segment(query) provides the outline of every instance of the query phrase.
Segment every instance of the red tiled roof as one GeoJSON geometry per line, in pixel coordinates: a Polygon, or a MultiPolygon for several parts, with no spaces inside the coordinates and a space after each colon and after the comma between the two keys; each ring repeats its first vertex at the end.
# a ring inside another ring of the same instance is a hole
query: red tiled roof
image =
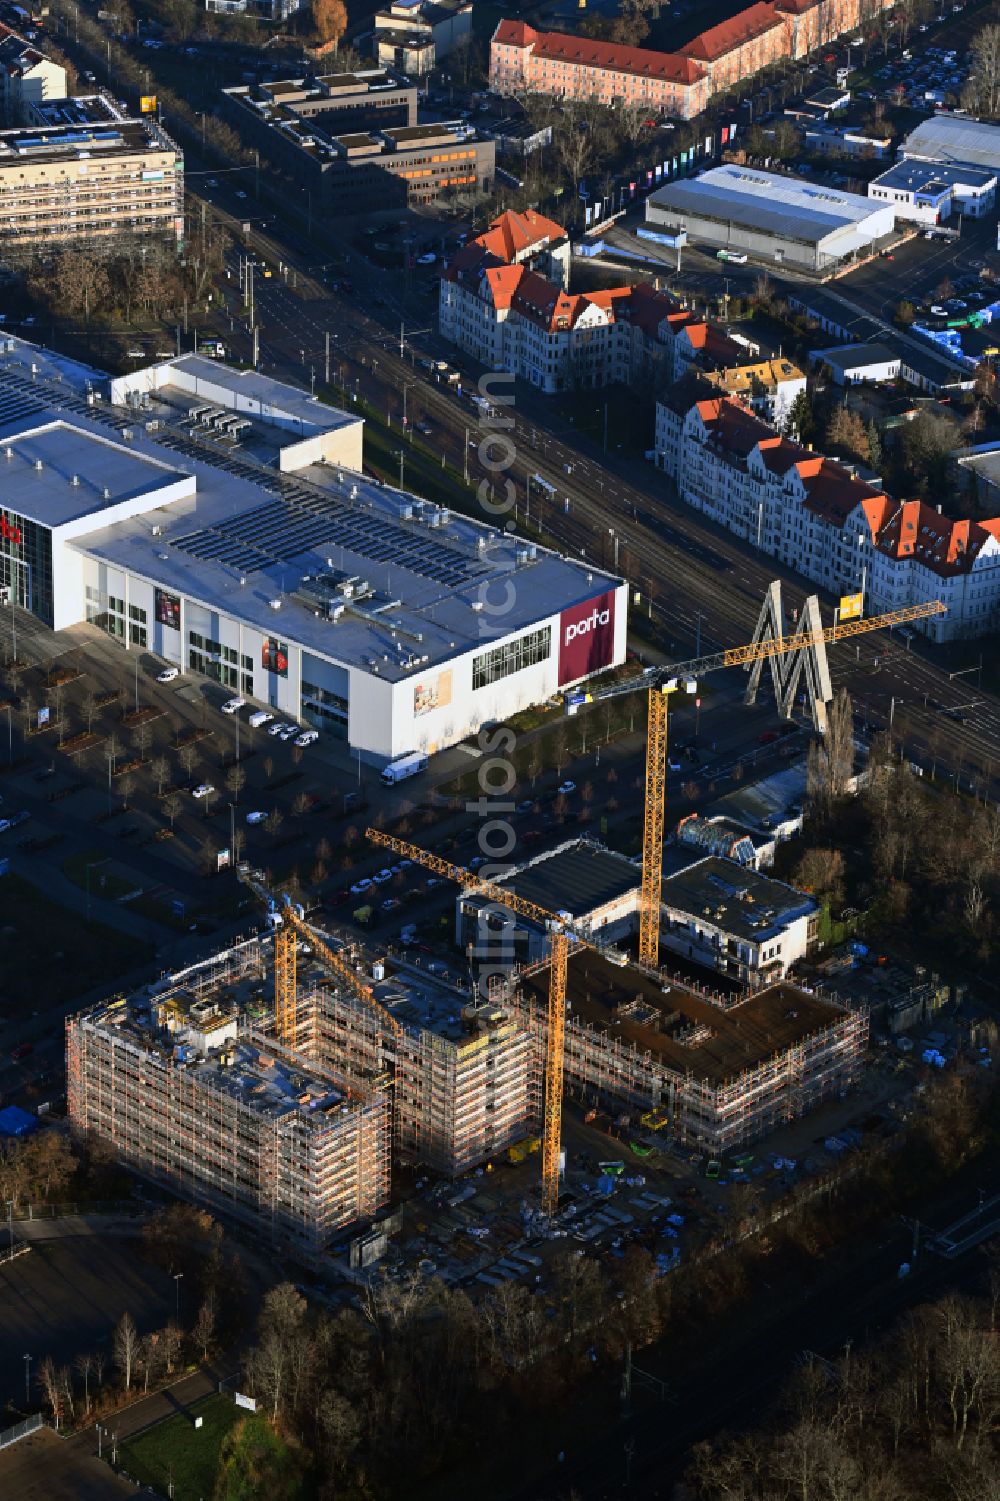
{"type": "Polygon", "coordinates": [[[911,500],[900,503],[880,532],[877,541],[879,550],[896,560],[911,560],[944,577],[968,572],[982,549],[991,540],[1000,540],[1000,521],[975,522],[948,518],[923,501],[911,500]]]}
{"type": "Polygon", "coordinates": [[[566,229],[532,210],[522,213],[507,211],[491,222],[488,229],[473,242],[483,246],[503,261],[512,262],[517,254],[521,253],[540,243],[566,239],[566,229]]]}
{"type": "Polygon", "coordinates": [[[724,448],[744,458],[748,456],[758,444],[774,436],[773,429],[737,402],[728,397],[701,401],[695,405],[711,436],[724,448]]]}
{"type": "Polygon", "coordinates": [[[533,47],[535,56],[595,68],[689,84],[697,83],[703,76],[702,70],[685,55],[615,44],[559,32],[540,32],[522,23],[504,20],[500,22],[492,40],[496,43],[523,48],[533,47]]]}
{"type": "Polygon", "coordinates": [[[489,286],[493,304],[499,310],[506,310],[510,308],[522,278],[528,274],[527,268],[520,264],[512,266],[491,266],[484,271],[484,278],[489,286]]]}
{"type": "Polygon", "coordinates": [[[748,42],[783,24],[771,0],[759,0],[730,19],[698,35],[680,50],[687,56],[710,62],[715,61],[748,42]]]}
{"type": "Polygon", "coordinates": [[[822,0],[775,0],[775,9],[780,12],[785,13],[803,14],[817,7],[822,0]]]}
{"type": "MultiPolygon", "coordinates": [[[[840,465],[826,459],[821,459],[810,475],[803,474],[806,492],[805,508],[838,528],[842,527],[847,518],[861,502],[873,495],[871,487],[854,478],[840,465]]],[[[811,465],[801,464],[800,473],[811,465]]]]}

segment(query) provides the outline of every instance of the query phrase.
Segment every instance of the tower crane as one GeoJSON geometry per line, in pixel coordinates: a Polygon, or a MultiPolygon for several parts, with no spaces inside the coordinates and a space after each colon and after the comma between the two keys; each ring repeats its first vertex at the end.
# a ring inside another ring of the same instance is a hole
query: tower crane
{"type": "MultiPolygon", "coordinates": [[[[638,678],[611,685],[586,696],[584,702],[600,702],[645,688],[649,699],[640,920],[640,963],[656,969],[658,956],[669,693],[683,680],[691,681],[724,667],[743,666],[752,670],[793,653],[821,651],[827,644],[942,613],[946,607],[938,601],[907,607],[875,617],[843,620],[831,627],[822,627],[817,599],[814,595],[807,603],[799,629],[791,635],[759,626],[755,641],[671,666],[649,668],[638,678]]],[[[372,842],[418,864],[550,929],[550,969],[543,1124],[542,1185],[543,1210],[551,1216],[557,1208],[558,1195],[568,958],[571,940],[600,948],[586,930],[573,924],[565,914],[553,913],[503,887],[481,879],[463,867],[371,827],[365,832],[372,842]]],[[[818,685],[814,680],[812,690],[829,682],[824,659],[818,685]]],[[[785,702],[793,702],[797,673],[792,678],[792,695],[785,702]]],[[[778,598],[772,585],[771,607],[778,598]]],[[[780,607],[771,624],[780,620],[780,607]]],[[[752,679],[750,695],[757,686],[752,679]]]]}
{"type": "Polygon", "coordinates": [[[297,936],[307,939],[321,963],[340,982],[346,985],[373,1012],[392,1034],[398,1036],[403,1030],[401,1024],[376,997],[372,988],[355,971],[349,963],[332,949],[321,934],[306,920],[302,909],[285,894],[279,900],[268,886],[262,874],[242,864],[238,869],[239,877],[266,907],[274,929],[275,1007],[276,1030],[280,1040],[290,1045],[295,1044],[297,1015],[297,975],[296,944],[297,936]]]}
{"type": "Polygon", "coordinates": [[[596,948],[600,947],[584,928],[577,927],[568,913],[555,913],[503,887],[482,879],[473,872],[409,842],[370,827],[365,832],[371,842],[414,861],[439,876],[454,881],[474,895],[486,896],[500,905],[544,926],[549,931],[550,949],[542,1145],[542,1210],[551,1217],[557,1210],[560,1160],[564,1046],[568,959],[572,940],[596,948]]]}
{"type": "MultiPolygon", "coordinates": [[[[672,665],[649,668],[639,676],[584,695],[583,703],[602,702],[645,688],[649,691],[643,833],[639,958],[642,965],[655,969],[658,965],[669,694],[683,681],[692,683],[711,672],[740,665],[752,671],[747,701],[752,703],[762,664],[797,653],[812,654],[810,692],[814,695],[821,689],[830,697],[829,676],[825,660],[825,645],[936,615],[947,609],[940,601],[925,602],[873,617],[844,620],[823,628],[816,595],[807,599],[801,623],[793,635],[774,628],[781,621],[780,594],[773,584],[754,639],[750,643],[672,665]],[[771,633],[765,622],[770,609],[771,633]]],[[[775,686],[784,689],[780,696],[785,712],[790,714],[804,656],[783,685],[775,671],[775,686]]]]}

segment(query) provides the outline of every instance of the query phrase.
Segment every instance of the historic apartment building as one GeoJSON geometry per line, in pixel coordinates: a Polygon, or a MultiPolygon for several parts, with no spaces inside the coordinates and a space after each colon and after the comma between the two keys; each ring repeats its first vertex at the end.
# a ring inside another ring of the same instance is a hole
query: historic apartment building
{"type": "Polygon", "coordinates": [[[441,275],[438,324],[442,334],[483,364],[515,374],[548,393],[575,387],[599,387],[662,371],[672,373],[673,349],[667,322],[677,312],[677,303],[651,286],[622,287],[577,294],[567,292],[569,240],[563,228],[530,211],[525,214],[506,213],[495,220],[486,233],[461,249],[441,275]]]}
{"type": "Polygon", "coordinates": [[[735,399],[721,397],[687,403],[680,394],[657,403],[655,463],[675,481],[682,500],[831,592],[864,592],[867,610],[881,612],[940,598],[948,613],[914,624],[934,641],[973,637],[996,630],[1000,608],[1000,519],[979,521],[948,519],[939,508],[919,500],[897,500],[863,482],[844,464],[806,449],[777,432],[735,399]]]}
{"type": "Polygon", "coordinates": [[[798,60],[860,24],[863,7],[867,16],[884,7],[885,0],[759,0],[736,15],[700,33],[674,54],[615,44],[565,33],[540,31],[520,21],[502,20],[491,41],[490,86],[499,93],[534,91],[570,99],[593,98],[607,104],[634,104],[689,120],[703,111],[710,97],[784,59],[798,60]]]}

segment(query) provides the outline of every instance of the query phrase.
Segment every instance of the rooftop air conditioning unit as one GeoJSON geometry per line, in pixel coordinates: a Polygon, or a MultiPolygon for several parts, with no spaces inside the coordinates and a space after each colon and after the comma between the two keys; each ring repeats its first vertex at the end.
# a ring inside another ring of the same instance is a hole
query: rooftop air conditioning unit
{"type": "Polygon", "coordinates": [[[269,605],[271,609],[276,611],[281,609],[282,605],[282,600],[279,598],[274,598],[269,601],[269,605]]]}

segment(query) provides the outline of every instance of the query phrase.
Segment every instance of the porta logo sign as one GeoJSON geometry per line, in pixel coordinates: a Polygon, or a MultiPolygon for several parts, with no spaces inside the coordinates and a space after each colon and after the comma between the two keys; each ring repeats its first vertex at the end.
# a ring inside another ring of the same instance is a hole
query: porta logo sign
{"type": "Polygon", "coordinates": [[[560,642],[559,681],[561,685],[578,680],[609,665],[614,656],[615,612],[615,593],[610,591],[563,612],[560,618],[560,642]]]}
{"type": "Polygon", "coordinates": [[[0,518],[0,539],[10,542],[16,546],[20,546],[22,541],[22,534],[20,528],[12,524],[5,515],[0,518]]]}
{"type": "Polygon", "coordinates": [[[566,646],[576,639],[610,623],[611,615],[610,608],[599,610],[595,608],[592,613],[581,621],[566,625],[563,640],[566,646]]]}

